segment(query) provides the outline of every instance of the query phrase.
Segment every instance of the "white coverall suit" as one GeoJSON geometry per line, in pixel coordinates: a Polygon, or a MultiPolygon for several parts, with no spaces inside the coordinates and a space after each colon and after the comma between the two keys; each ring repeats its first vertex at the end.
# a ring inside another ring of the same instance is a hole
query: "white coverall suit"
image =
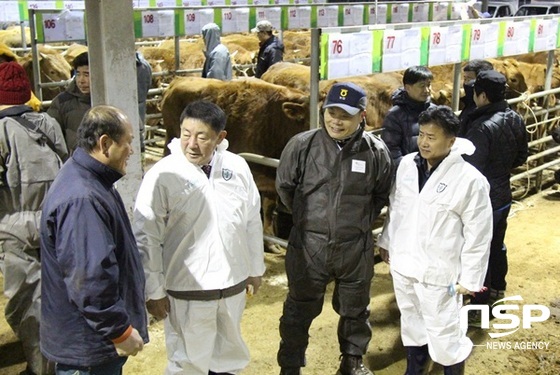
{"type": "Polygon", "coordinates": [[[221,290],[241,284],[249,277],[263,276],[264,271],[263,232],[260,214],[260,197],[249,168],[244,159],[226,150],[227,140],[222,141],[211,160],[212,170],[209,179],[198,165],[190,163],[182,152],[179,139],[174,139],[169,146],[171,154],[154,165],[146,174],[138,194],[134,214],[135,232],[146,275],[146,300],[158,300],[168,295],[172,309],[165,320],[166,342],[169,363],[165,374],[207,375],[208,371],[238,373],[249,363],[249,352],[241,337],[240,323],[245,304],[245,290],[232,296],[213,300],[196,300],[175,298],[169,295],[169,291],[188,293],[221,290]]]}
{"type": "Polygon", "coordinates": [[[397,171],[396,181],[390,196],[389,213],[377,245],[389,251],[391,270],[397,302],[401,313],[401,335],[404,346],[422,346],[428,344],[430,357],[439,364],[449,366],[466,360],[472,349],[472,342],[460,326],[460,309],[462,305],[462,295],[448,295],[448,286],[458,284],[471,291],[477,291],[482,288],[488,262],[490,241],[492,234],[492,209],[489,197],[489,185],[484,176],[462,158],[461,154],[474,152],[474,147],[470,141],[458,137],[449,155],[439,164],[420,192],[417,163],[413,160],[418,153],[407,154],[402,160],[397,171]]]}

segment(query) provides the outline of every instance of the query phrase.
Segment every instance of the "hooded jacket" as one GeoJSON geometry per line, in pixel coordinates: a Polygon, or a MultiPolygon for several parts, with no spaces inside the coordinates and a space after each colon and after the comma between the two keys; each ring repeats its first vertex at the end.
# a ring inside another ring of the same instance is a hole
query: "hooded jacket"
{"type": "Polygon", "coordinates": [[[462,158],[463,153],[472,154],[474,147],[468,140],[457,138],[451,152],[437,167],[427,181],[423,188],[419,192],[418,167],[415,161],[416,153],[409,154],[404,156],[397,170],[395,184],[391,192],[388,215],[377,245],[389,251],[391,270],[407,277],[415,278],[422,283],[447,287],[458,283],[467,289],[473,291],[480,290],[483,285],[488,261],[490,241],[492,236],[492,212],[489,196],[489,186],[484,176],[462,158]]]}
{"type": "Polygon", "coordinates": [[[260,44],[255,71],[255,77],[259,78],[274,64],[283,60],[284,47],[283,43],[275,36],[273,35],[264,42],[260,44]]]}
{"type": "Polygon", "coordinates": [[[247,163],[239,156],[227,151],[227,140],[223,140],[215,152],[211,162],[212,168],[209,178],[200,167],[188,161],[181,148],[180,139],[174,139],[169,146],[171,154],[155,164],[145,175],[137,196],[134,211],[134,227],[139,250],[142,256],[146,280],[146,295],[148,300],[160,299],[166,296],[168,290],[181,292],[223,289],[236,285],[250,277],[262,276],[265,270],[263,254],[262,224],[260,214],[260,196],[247,163]]]}
{"type": "Polygon", "coordinates": [[[30,107],[22,105],[8,108],[0,111],[0,251],[12,251],[18,253],[27,249],[39,249],[39,235],[38,231],[42,205],[46,194],[67,156],[67,149],[58,123],[45,113],[34,113],[30,107]],[[9,116],[19,115],[38,127],[42,133],[26,128],[9,116]],[[55,147],[53,151],[43,139],[44,136],[48,137],[55,147]]]}
{"type": "Polygon", "coordinates": [[[211,23],[206,25],[202,29],[202,34],[205,44],[205,49],[204,53],[206,58],[203,68],[202,75],[203,78],[213,78],[223,80],[232,80],[232,66],[231,59],[228,48],[219,42],[221,33],[218,25],[211,23]]]}
{"type": "Polygon", "coordinates": [[[375,136],[365,132],[360,127],[341,150],[323,127],[298,134],[289,141],[282,153],[276,177],[276,189],[283,204],[292,212],[294,226],[290,234],[289,245],[312,254],[323,251],[350,250],[351,247],[364,251],[371,250],[373,245],[372,230],[374,221],[387,202],[393,176],[393,162],[386,147],[380,139],[375,136]]]}
{"type": "Polygon", "coordinates": [[[418,120],[420,113],[434,105],[430,101],[424,102],[419,102],[411,99],[404,88],[399,88],[394,93],[392,97],[393,106],[388,112],[383,122],[381,137],[389,149],[392,157],[398,165],[403,156],[412,152],[418,151],[417,140],[419,129],[418,120]]]}
{"type": "Polygon", "coordinates": [[[57,120],[61,127],[67,144],[68,150],[71,154],[77,146],[77,130],[85,114],[91,107],[91,99],[90,94],[84,94],[78,89],[74,78],[65,91],[56,96],[53,100],[51,105],[46,112],[57,120]]]}
{"type": "Polygon", "coordinates": [[[510,183],[510,175],[512,169],[521,165],[528,159],[528,144],[526,128],[522,118],[510,108],[505,100],[478,108],[469,115],[466,124],[466,137],[475,145],[476,149],[472,155],[468,155],[464,158],[474,166],[487,178],[490,185],[490,196],[494,210],[501,208],[510,203],[512,199],[510,183]]]}

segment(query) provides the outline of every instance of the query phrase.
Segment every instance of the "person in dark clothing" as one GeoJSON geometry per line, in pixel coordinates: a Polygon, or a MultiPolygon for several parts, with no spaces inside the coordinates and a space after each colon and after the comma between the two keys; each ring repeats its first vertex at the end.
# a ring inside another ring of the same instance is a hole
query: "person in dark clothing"
{"type": "Polygon", "coordinates": [[[394,92],[392,98],[393,106],[388,112],[382,124],[382,132],[381,137],[389,149],[394,160],[398,166],[403,156],[409,153],[418,151],[417,140],[419,131],[418,120],[420,113],[432,106],[430,95],[430,89],[433,76],[430,70],[423,66],[414,66],[406,69],[403,78],[403,86],[394,92]]]}
{"type": "Polygon", "coordinates": [[[61,126],[70,154],[74,151],[77,146],[77,131],[86,111],[91,108],[90,86],[89,65],[88,53],[84,52],[76,57],[73,61],[72,65],[74,72],[74,78],[65,91],[56,96],[53,100],[47,112],[51,116],[55,118],[61,126]]]}
{"type": "MultiPolygon", "coordinates": [[[[472,304],[491,304],[503,298],[506,288],[506,275],[508,270],[507,257],[507,250],[504,241],[507,225],[507,220],[512,201],[512,195],[510,185],[510,177],[511,169],[519,166],[526,162],[528,155],[527,133],[523,119],[515,112],[510,109],[505,99],[506,79],[502,74],[494,70],[480,71],[474,84],[474,101],[478,108],[467,116],[467,131],[466,136],[477,148],[471,156],[464,156],[465,160],[477,168],[487,179],[490,185],[490,196],[493,212],[493,235],[490,250],[489,264],[485,282],[488,291],[478,294],[471,300],[472,304]]],[[[470,326],[480,326],[480,314],[471,314],[469,321],[470,326]]]]}
{"type": "Polygon", "coordinates": [[[463,106],[463,108],[459,116],[461,123],[461,127],[459,131],[459,136],[463,136],[467,133],[465,128],[467,116],[477,108],[473,98],[474,92],[474,83],[479,72],[489,70],[493,70],[493,65],[488,61],[480,59],[476,59],[468,62],[463,68],[463,85],[465,94],[461,99],[463,106]]]}
{"type": "Polygon", "coordinates": [[[331,87],[320,115],[321,127],[294,136],[283,150],[277,172],[276,188],[283,204],[292,214],[294,224],[290,234],[285,260],[289,289],[280,321],[280,346],[277,359],[283,375],[297,375],[305,364],[305,352],[308,344],[310,324],[321,312],[327,284],[334,280],[333,308],[339,315],[338,336],[342,360],[339,369],[338,375],[371,375],[362,360],[371,338],[369,315],[370,290],[374,261],[372,226],[382,208],[387,202],[393,176],[393,162],[387,148],[379,138],[364,131],[367,98],[364,89],[352,83],[337,83],[331,87]]]}
{"type": "Polygon", "coordinates": [[[255,77],[259,78],[274,64],[283,60],[284,46],[282,42],[273,34],[273,26],[268,20],[262,20],[257,23],[256,27],[251,30],[252,32],[257,33],[260,48],[258,53],[255,73],[255,77]]]}
{"type": "Polygon", "coordinates": [[[148,340],[144,285],[145,279],[140,257],[126,209],[114,185],[126,172],[126,163],[132,152],[132,127],[130,121],[121,110],[110,106],[95,106],[86,113],[78,131],[77,148],[58,174],[45,200],[41,220],[40,233],[42,265],[41,350],[48,359],[55,362],[57,374],[89,373],[94,374],[120,375],[127,356],[137,354],[148,340]]]}
{"type": "Polygon", "coordinates": [[[27,104],[31,96],[31,85],[24,70],[16,61],[0,64],[0,271],[4,276],[3,289],[8,301],[5,307],[6,320],[21,343],[27,364],[25,374],[49,375],[54,373],[54,366],[42,357],[40,350],[39,335],[41,320],[41,296],[40,289],[41,275],[39,233],[39,225],[42,205],[46,195],[67,156],[67,150],[59,124],[47,114],[34,112],[27,104]]]}
{"type": "Polygon", "coordinates": [[[138,102],[139,120],[140,142],[141,150],[142,154],[145,150],[144,134],[145,126],[145,121],[147,106],[147,98],[150,87],[151,89],[152,77],[152,69],[149,63],[140,52],[136,52],[135,55],[137,79],[137,88],[138,102]]]}

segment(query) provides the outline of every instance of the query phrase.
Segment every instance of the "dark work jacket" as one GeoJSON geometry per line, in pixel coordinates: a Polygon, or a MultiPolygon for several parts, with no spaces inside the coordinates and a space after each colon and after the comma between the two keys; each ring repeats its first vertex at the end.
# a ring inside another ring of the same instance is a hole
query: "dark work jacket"
{"type": "Polygon", "coordinates": [[[125,207],[113,184],[122,177],[120,173],[94,159],[81,148],[77,148],[73,155],[64,165],[50,189],[44,204],[41,220],[42,282],[42,317],[40,330],[41,350],[49,360],[75,366],[95,366],[118,357],[111,339],[119,338],[131,324],[147,343],[148,339],[144,294],[145,280],[140,257],[125,207]]]}
{"type": "Polygon", "coordinates": [[[90,94],[83,94],[79,89],[73,79],[66,90],[55,97],[52,102],[47,112],[51,116],[57,120],[61,127],[65,138],[69,153],[71,154],[77,146],[77,130],[85,114],[91,107],[91,98],[90,94]]]}
{"type": "Polygon", "coordinates": [[[476,149],[472,155],[463,155],[464,159],[477,168],[487,179],[490,185],[490,197],[494,211],[512,202],[512,198],[509,179],[512,168],[520,166],[527,160],[528,154],[527,134],[523,119],[515,112],[509,108],[505,100],[478,108],[467,117],[466,129],[467,129],[466,137],[475,145],[476,149]]]}
{"type": "Polygon", "coordinates": [[[418,151],[417,140],[419,132],[418,120],[420,113],[434,105],[430,102],[420,102],[412,100],[408,95],[404,88],[398,88],[392,96],[393,107],[388,112],[382,124],[382,133],[381,137],[389,149],[391,155],[397,166],[404,155],[418,151]]]}
{"type": "Polygon", "coordinates": [[[393,177],[393,162],[386,147],[380,139],[359,129],[341,150],[323,127],[298,134],[290,140],[282,153],[276,176],[276,189],[283,204],[292,212],[294,223],[290,236],[289,245],[312,254],[322,251],[347,251],[355,255],[356,250],[370,251],[373,245],[372,232],[373,223],[381,210],[387,203],[393,177]]]}
{"type": "Polygon", "coordinates": [[[277,37],[273,35],[267,40],[261,44],[259,49],[255,72],[255,77],[260,78],[268,69],[272,65],[283,60],[284,45],[282,43],[277,37]]]}

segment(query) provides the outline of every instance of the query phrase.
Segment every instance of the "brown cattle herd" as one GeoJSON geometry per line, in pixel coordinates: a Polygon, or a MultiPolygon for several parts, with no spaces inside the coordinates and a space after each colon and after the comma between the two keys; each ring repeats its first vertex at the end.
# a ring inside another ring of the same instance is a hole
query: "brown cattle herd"
{"type": "MultiPolygon", "coordinates": [[[[154,72],[165,72],[169,74],[154,77],[153,85],[164,89],[158,107],[161,112],[163,120],[162,126],[167,130],[167,141],[179,134],[179,115],[186,104],[197,99],[209,99],[223,108],[228,116],[227,128],[230,150],[234,152],[248,152],[279,159],[281,151],[290,137],[309,128],[309,95],[310,69],[308,65],[311,52],[309,31],[283,31],[282,36],[285,48],[284,62],[275,65],[259,79],[252,77],[252,68],[258,49],[258,38],[253,34],[232,34],[222,36],[222,43],[228,47],[233,61],[235,79],[229,82],[200,78],[200,71],[194,71],[202,68],[204,60],[204,41],[200,38],[183,39],[180,43],[180,56],[176,72],[174,40],[165,40],[151,46],[144,46],[137,48],[151,64],[154,72]]],[[[522,94],[542,91],[545,82],[547,53],[543,52],[490,60],[495,69],[506,75],[508,86],[507,98],[514,98],[522,94]]],[[[341,80],[355,82],[368,92],[367,123],[370,129],[379,128],[387,111],[391,106],[391,93],[402,84],[402,72],[391,72],[352,77],[336,80],[320,81],[320,100],[324,97],[331,85],[341,80]]],[[[41,82],[55,82],[69,80],[71,72],[70,63],[75,56],[88,48],[74,43],[64,51],[45,45],[39,47],[41,82]]],[[[450,105],[453,88],[453,65],[429,67],[435,76],[432,85],[432,99],[435,103],[450,105]]],[[[255,178],[265,197],[274,200],[274,169],[255,166],[255,178]]],[[[0,43],[8,47],[17,47],[21,45],[21,28],[0,31],[0,43]]],[[[25,68],[32,79],[32,57],[28,52],[18,60],[25,68]]],[[[43,89],[42,100],[50,100],[64,88],[43,89]]],[[[560,70],[557,60],[552,77],[552,88],[560,87],[560,70]]]]}

